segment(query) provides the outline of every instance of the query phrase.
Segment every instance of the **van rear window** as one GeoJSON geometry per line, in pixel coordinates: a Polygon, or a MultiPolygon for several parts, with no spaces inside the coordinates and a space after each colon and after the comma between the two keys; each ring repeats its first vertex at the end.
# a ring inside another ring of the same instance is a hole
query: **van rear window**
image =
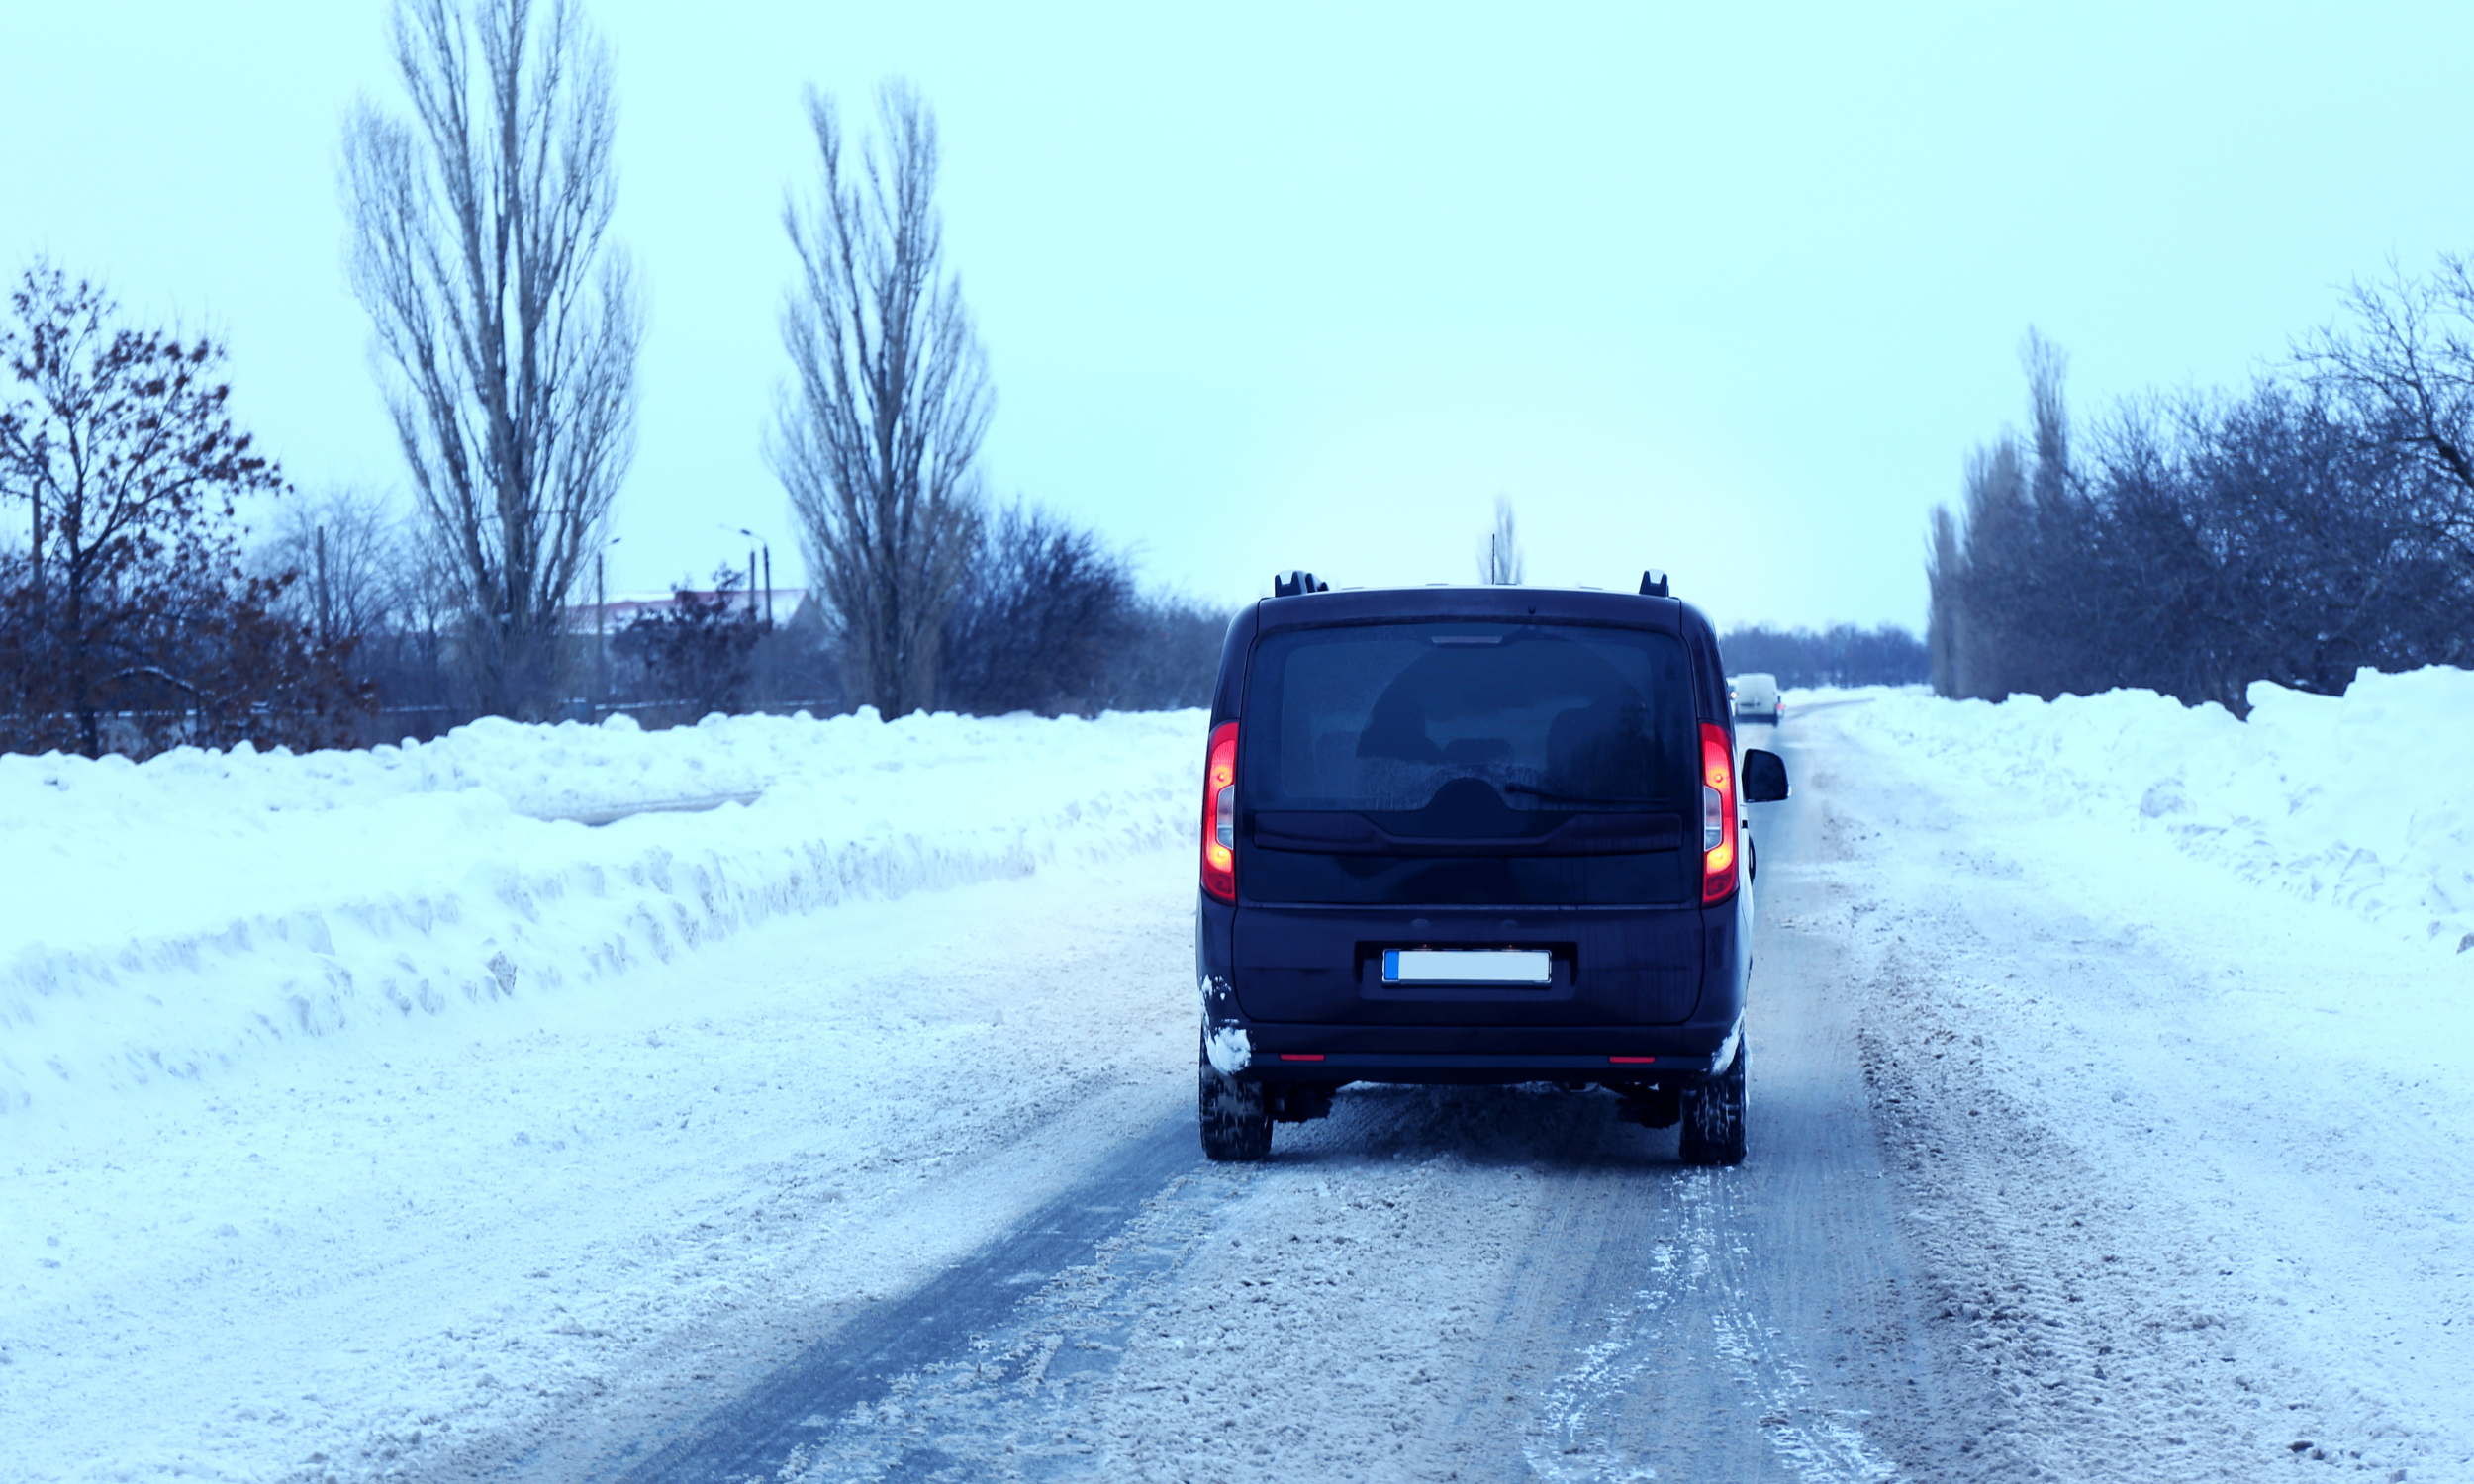
{"type": "MultiPolygon", "coordinates": [[[[1241,788],[1247,809],[1405,813],[1445,802],[1474,825],[1495,813],[1682,812],[1694,783],[1694,717],[1685,652],[1674,637],[1655,632],[1574,625],[1436,621],[1281,632],[1263,638],[1254,654],[1244,711],[1241,788]]],[[[1503,833],[1525,833],[1535,825],[1512,819],[1503,833]]]]}
{"type": "Polygon", "coordinates": [[[1250,900],[1285,903],[1570,905],[1682,904],[1698,899],[1699,856],[1683,848],[1686,816],[1697,825],[1697,743],[1686,654],[1678,640],[1660,633],[1576,625],[1459,621],[1356,626],[1270,634],[1256,646],[1242,717],[1239,790],[1250,826],[1242,835],[1238,889],[1250,900]]]}

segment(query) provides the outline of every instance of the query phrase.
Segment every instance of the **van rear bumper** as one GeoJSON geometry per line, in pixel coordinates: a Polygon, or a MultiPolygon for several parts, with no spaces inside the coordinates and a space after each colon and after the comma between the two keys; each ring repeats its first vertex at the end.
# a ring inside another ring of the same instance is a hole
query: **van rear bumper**
{"type": "Polygon", "coordinates": [[[1496,1084],[1535,1081],[1651,1081],[1670,1077],[1701,1077],[1720,1069],[1719,1057],[1731,1058],[1739,1026],[1730,1024],[1642,1027],[1420,1027],[1288,1024],[1225,1020],[1220,1028],[1245,1032],[1251,1056],[1240,1080],[1340,1083],[1354,1081],[1432,1084],[1496,1084]]]}

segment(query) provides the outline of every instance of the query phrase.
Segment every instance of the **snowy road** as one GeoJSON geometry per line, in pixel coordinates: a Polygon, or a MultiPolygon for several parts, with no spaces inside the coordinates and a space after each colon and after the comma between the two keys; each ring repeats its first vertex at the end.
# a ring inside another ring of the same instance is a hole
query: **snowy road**
{"type": "MultiPolygon", "coordinates": [[[[1891,701],[1794,709],[1780,735],[1797,797],[1760,811],[1761,913],[1752,1025],[1752,1159],[1733,1171],[1676,1164],[1673,1135],[1616,1123],[1601,1092],[1354,1087],[1256,1167],[1206,1165],[1191,1131],[1190,856],[1182,848],[1054,861],[1032,875],[773,917],[594,988],[525,994],[368,1042],[310,1043],[259,1072],[152,1085],[75,1126],[26,1126],[0,1166],[0,1254],[20,1274],[0,1311],[0,1478],[315,1481],[1069,1479],[1935,1480],[2474,1479],[2474,1084],[2465,959],[2331,899],[2301,898],[2190,854],[2190,836],[2059,808],[2019,746],[1972,772],[1929,757],[1976,728],[2029,725],[2012,707],[1889,714],[1891,701]]],[[[676,850],[740,827],[728,810],[643,826],[676,850]]]]}
{"type": "MultiPolygon", "coordinates": [[[[1755,1160],[1740,1170],[1691,1170],[1674,1161],[1674,1137],[1614,1122],[1611,1096],[1542,1089],[1351,1089],[1327,1122],[1283,1130],[1273,1160],[1255,1168],[1205,1165],[1182,1110],[1029,1224],[1102,1229],[1100,1241],[997,1242],[858,1334],[834,1337],[759,1393],[626,1473],[629,1480],[1026,1477],[1873,1479],[1895,1471],[1866,1425],[1899,1416],[1901,1442],[1928,1448],[1942,1407],[1867,1108],[1857,1038],[1829,937],[1773,933],[1761,949],[1755,1160]]],[[[1810,808],[1790,801],[1763,821],[1772,862],[1807,851],[1810,808]]],[[[1817,909],[1823,900],[1771,867],[1772,908],[1817,909]]]]}
{"type": "MultiPolygon", "coordinates": [[[[2326,1181],[2208,1152],[2210,1138],[2269,1151],[2285,1133],[2254,1102],[2168,1107],[2197,1091],[2187,1057],[2122,1056],[2120,1037],[2187,1042],[2183,954],[2242,972],[2232,944],[2158,942],[2154,925],[2097,928],[1987,840],[1937,841],[1931,792],[1903,787],[1810,710],[1778,742],[1805,788],[1762,819],[1764,923],[1756,971],[1754,1159],[1738,1170],[1684,1169],[1672,1138],[1613,1122],[1606,1097],[1542,1089],[1351,1089],[1328,1121],[1283,1132],[1272,1161],[1249,1169],[1198,1162],[1182,1109],[1041,1216],[1078,1215],[1075,1240],[1031,1249],[999,1240],[867,1331],[869,1366],[827,1342],[806,1371],[624,1474],[630,1481],[1053,1478],[1716,1480],[2248,1479],[2312,1464],[2369,1477],[2462,1477],[2465,1386],[2463,1330],[2466,1249],[2448,1223],[2401,1244],[2402,1215],[2325,1196],[2326,1181]],[[2014,1095],[1986,1061],[1984,1037],[2018,1033],[2017,1004],[1980,996],[1988,963],[2025,1000],[2065,1006],[2105,1057],[2045,1071],[2093,1069],[2109,1110],[2144,1091],[2139,1128],[2178,1127],[2176,1140],[2122,1143],[2070,1099],[2014,1095]],[[2422,1353],[2386,1374],[2320,1328],[2330,1310],[2411,1332],[2384,1338],[2422,1353]]],[[[2454,1200],[2470,1187],[2462,1142],[2446,1119],[2407,1116],[2384,1126],[2454,1200]]],[[[2323,961],[2369,947],[2309,923],[2323,961]]]]}

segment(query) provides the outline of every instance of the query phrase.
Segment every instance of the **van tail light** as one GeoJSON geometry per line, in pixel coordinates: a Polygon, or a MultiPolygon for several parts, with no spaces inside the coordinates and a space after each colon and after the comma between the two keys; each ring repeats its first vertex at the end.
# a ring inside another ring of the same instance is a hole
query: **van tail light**
{"type": "Polygon", "coordinates": [[[1223,902],[1233,902],[1235,893],[1233,849],[1236,827],[1235,783],[1238,725],[1233,721],[1213,729],[1208,746],[1201,825],[1201,887],[1207,894],[1223,902]]]}
{"type": "Polygon", "coordinates": [[[1731,741],[1724,727],[1705,721],[1700,726],[1702,746],[1702,793],[1704,876],[1702,893],[1705,905],[1723,901],[1737,889],[1737,804],[1731,741]]]}

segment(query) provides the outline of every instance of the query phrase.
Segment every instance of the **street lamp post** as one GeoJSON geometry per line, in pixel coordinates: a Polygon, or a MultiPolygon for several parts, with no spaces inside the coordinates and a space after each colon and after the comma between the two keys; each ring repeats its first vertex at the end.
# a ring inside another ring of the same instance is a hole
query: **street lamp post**
{"type": "MultiPolygon", "coordinates": [[[[749,556],[749,619],[753,622],[757,615],[756,593],[759,581],[759,549],[762,555],[761,578],[763,595],[763,622],[767,632],[773,625],[772,585],[769,540],[748,528],[739,527],[736,533],[758,544],[756,549],[751,549],[749,556]]],[[[771,703],[775,694],[771,680],[765,673],[772,660],[768,648],[768,658],[756,665],[753,680],[759,699],[758,707],[771,703]]]]}
{"type": "MultiPolygon", "coordinates": [[[[762,553],[763,598],[764,621],[769,628],[774,620],[769,540],[746,528],[739,528],[738,533],[759,543],[762,553]]],[[[751,552],[750,569],[750,586],[754,589],[756,577],[756,553],[751,552]]],[[[751,618],[754,613],[754,605],[751,600],[751,618]]]]}
{"type": "Polygon", "coordinates": [[[597,701],[600,708],[607,709],[610,695],[607,644],[609,620],[605,566],[607,550],[623,538],[614,536],[605,541],[596,552],[596,680],[597,701]]]}

